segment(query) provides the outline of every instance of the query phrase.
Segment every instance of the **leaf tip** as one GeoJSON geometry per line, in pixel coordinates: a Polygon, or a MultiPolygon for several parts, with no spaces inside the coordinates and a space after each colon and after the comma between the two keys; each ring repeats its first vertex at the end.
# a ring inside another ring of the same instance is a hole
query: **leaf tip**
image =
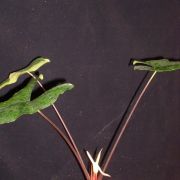
{"type": "Polygon", "coordinates": [[[133,65],[135,65],[141,62],[137,60],[133,60],[133,65]]]}
{"type": "Polygon", "coordinates": [[[51,60],[47,58],[43,58],[44,60],[44,62],[49,63],[50,61],[51,60]]]}
{"type": "Polygon", "coordinates": [[[70,90],[74,88],[74,85],[70,83],[67,83],[67,86],[69,87],[69,91],[70,90]]]}

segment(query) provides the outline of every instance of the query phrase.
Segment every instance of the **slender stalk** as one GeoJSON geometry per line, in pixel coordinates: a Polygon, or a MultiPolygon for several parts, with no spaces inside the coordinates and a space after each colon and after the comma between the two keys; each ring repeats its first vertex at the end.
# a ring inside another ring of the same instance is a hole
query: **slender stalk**
{"type": "MultiPolygon", "coordinates": [[[[76,145],[67,127],[64,120],[63,119],[60,113],[55,105],[56,104],[52,104],[53,108],[55,111],[59,119],[62,124],[64,129],[65,129],[65,131],[69,138],[76,151],[79,153],[77,154],[80,154],[76,145]]],[[[42,91],[46,91],[46,90],[42,84],[32,73],[28,72],[28,74],[34,78],[42,89],[44,90],[42,91]]]]}
{"type": "MultiPolygon", "coordinates": [[[[87,177],[88,175],[88,178],[86,177],[88,179],[89,178],[89,174],[87,170],[83,160],[79,151],[74,140],[71,135],[71,134],[68,129],[65,123],[65,122],[62,117],[60,113],[55,105],[56,104],[52,104],[52,106],[56,113],[66,133],[74,149],[77,153],[79,163],[82,165],[82,169],[83,171],[86,175],[87,177]]],[[[30,72],[27,73],[36,80],[39,85],[43,90],[43,91],[47,91],[46,90],[40,81],[30,72]]]]}
{"type": "Polygon", "coordinates": [[[64,134],[56,125],[53,121],[42,112],[40,111],[37,112],[50,124],[50,125],[54,130],[55,128],[55,130],[64,140],[69,147],[70,149],[73,153],[78,161],[78,162],[80,165],[87,180],[89,180],[89,174],[86,169],[86,167],[84,167],[84,165],[80,160],[78,154],[69,140],[64,134]],[[85,168],[85,170],[83,169],[85,168]]]}
{"type": "Polygon", "coordinates": [[[70,140],[73,146],[76,151],[79,158],[80,163],[81,162],[83,169],[86,173],[86,175],[87,173],[89,177],[89,174],[87,170],[83,160],[79,151],[75,143],[75,142],[72,137],[63,119],[60,113],[57,109],[55,105],[54,104],[52,105],[61,122],[70,140]]]}
{"type": "Polygon", "coordinates": [[[41,111],[39,109],[38,113],[51,125],[51,127],[55,129],[59,135],[63,138],[70,148],[73,153],[77,154],[72,145],[68,138],[66,136],[59,128],[54,122],[41,111]]]}
{"type": "MultiPolygon", "coordinates": [[[[65,131],[69,138],[71,142],[75,149],[78,153],[80,155],[79,151],[70,133],[65,123],[65,122],[62,117],[60,113],[55,105],[56,104],[52,104],[52,106],[56,113],[59,119],[62,124],[64,129],[65,129],[65,131]]],[[[28,74],[36,80],[39,85],[43,90],[43,91],[47,91],[46,90],[42,84],[32,73],[28,72],[28,74]]]]}
{"type": "MultiPolygon", "coordinates": [[[[110,161],[120,140],[121,139],[123,134],[126,129],[127,125],[129,124],[130,120],[138,105],[140,101],[150,84],[152,80],[157,72],[155,71],[151,76],[147,82],[145,86],[138,97],[129,114],[125,120],[125,122],[122,127],[118,135],[116,140],[115,141],[107,158],[103,167],[103,171],[105,172],[110,161]]],[[[98,179],[101,180],[102,178],[102,174],[101,176],[100,174],[98,179]]]]}

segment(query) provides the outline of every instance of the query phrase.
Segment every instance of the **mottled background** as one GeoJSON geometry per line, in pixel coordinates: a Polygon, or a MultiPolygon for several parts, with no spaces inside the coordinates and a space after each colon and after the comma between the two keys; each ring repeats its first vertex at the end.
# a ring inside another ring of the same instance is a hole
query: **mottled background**
{"type": "MultiPolygon", "coordinates": [[[[129,64],[131,58],[150,58],[161,56],[176,59],[180,58],[180,0],[174,0],[94,0],[31,0],[27,1],[19,0],[0,0],[0,81],[4,80],[10,72],[26,66],[32,59],[38,56],[44,56],[51,59],[51,64],[44,66],[41,70],[45,75],[44,83],[63,79],[76,85],[73,91],[67,93],[56,103],[68,125],[86,161],[88,161],[83,149],[88,150],[92,153],[98,148],[106,148],[112,136],[114,131],[127,107],[133,94],[144,76],[146,72],[134,72],[129,64]]],[[[180,180],[180,110],[180,72],[159,74],[154,80],[134,115],[112,160],[107,172],[112,175],[112,180],[180,180]]],[[[0,180],[83,180],[82,174],[75,160],[64,143],[40,116],[37,114],[33,116],[24,116],[14,123],[0,126],[0,180]]],[[[5,99],[4,95],[8,92],[10,88],[4,88],[0,94],[1,98],[5,99]]],[[[43,111],[55,119],[56,118],[51,109],[43,111]]]]}

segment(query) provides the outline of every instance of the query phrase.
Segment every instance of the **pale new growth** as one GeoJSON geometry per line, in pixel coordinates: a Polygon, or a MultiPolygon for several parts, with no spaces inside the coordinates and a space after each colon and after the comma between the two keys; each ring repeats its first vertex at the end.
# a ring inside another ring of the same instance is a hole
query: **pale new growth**
{"type": "Polygon", "coordinates": [[[112,177],[110,175],[102,171],[100,165],[99,167],[99,163],[101,155],[102,149],[101,149],[97,156],[96,160],[94,161],[92,157],[88,151],[86,151],[88,157],[92,164],[93,169],[93,173],[97,174],[99,171],[103,176],[112,177]]]}

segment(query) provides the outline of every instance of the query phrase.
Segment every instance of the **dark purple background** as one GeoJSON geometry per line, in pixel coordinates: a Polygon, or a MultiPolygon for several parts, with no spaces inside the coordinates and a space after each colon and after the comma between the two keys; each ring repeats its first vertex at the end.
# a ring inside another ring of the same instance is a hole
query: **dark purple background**
{"type": "MultiPolygon", "coordinates": [[[[75,89],[63,96],[57,103],[79,147],[82,151],[83,157],[88,160],[82,149],[88,150],[92,153],[101,147],[105,149],[133,94],[146,72],[135,72],[128,65],[131,58],[148,58],[160,56],[176,59],[180,58],[180,0],[174,0],[94,0],[43,0],[19,1],[9,0],[0,0],[0,81],[4,80],[11,71],[24,67],[36,56],[44,56],[50,58],[52,62],[41,69],[45,76],[45,82],[61,78],[65,78],[69,82],[75,84],[75,89]]],[[[126,131],[107,172],[112,175],[112,180],[180,180],[180,174],[180,92],[180,72],[173,72],[158,75],[147,92],[126,131]]],[[[38,114],[31,116],[25,116],[19,119],[16,123],[0,126],[0,180],[78,180],[83,179],[81,172],[70,152],[64,143],[42,119],[38,114]]],[[[56,118],[51,108],[45,111],[52,117],[56,118]]],[[[0,96],[4,95],[9,89],[2,90],[0,96]]]]}

